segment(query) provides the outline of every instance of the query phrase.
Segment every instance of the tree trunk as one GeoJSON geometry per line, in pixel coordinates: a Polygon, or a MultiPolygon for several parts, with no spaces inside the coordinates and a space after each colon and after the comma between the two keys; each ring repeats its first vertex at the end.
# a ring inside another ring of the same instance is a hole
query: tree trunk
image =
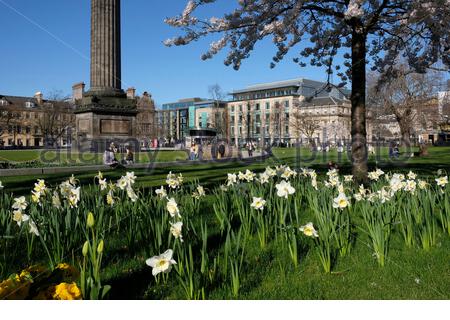
{"type": "Polygon", "coordinates": [[[351,129],[352,143],[352,169],[355,180],[359,183],[367,183],[368,166],[367,161],[368,157],[367,150],[366,113],[365,99],[366,87],[366,35],[358,32],[354,30],[352,36],[352,87],[351,100],[352,108],[351,119],[352,125],[351,129]]]}
{"type": "Polygon", "coordinates": [[[410,148],[411,144],[410,136],[410,132],[409,128],[407,129],[401,129],[401,137],[402,135],[401,142],[401,146],[405,148],[410,148]]]}

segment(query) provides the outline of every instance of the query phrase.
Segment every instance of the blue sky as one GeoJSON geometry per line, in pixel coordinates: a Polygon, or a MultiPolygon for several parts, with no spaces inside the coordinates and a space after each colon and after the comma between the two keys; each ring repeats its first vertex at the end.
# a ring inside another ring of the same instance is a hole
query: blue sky
{"type": "MultiPolygon", "coordinates": [[[[186,46],[167,48],[161,43],[166,39],[177,35],[180,31],[166,25],[163,21],[165,17],[176,15],[182,11],[187,0],[122,0],[122,79],[124,88],[134,86],[139,94],[146,90],[152,94],[158,105],[184,98],[198,96],[208,98],[208,86],[217,83],[227,92],[257,83],[302,77],[323,81],[327,78],[322,70],[310,67],[302,68],[292,62],[292,58],[300,49],[296,50],[273,70],[268,67],[275,50],[274,45],[269,41],[259,44],[250,58],[244,62],[240,70],[236,71],[223,65],[224,53],[211,60],[202,61],[199,56],[206,51],[212,38],[186,46]]],[[[61,89],[65,94],[70,94],[72,84],[83,81],[89,86],[90,0],[0,0],[0,90],[0,94],[29,96],[41,90],[44,94],[61,89]]],[[[228,0],[221,0],[218,4],[203,10],[200,14],[211,16],[220,16],[237,2],[228,0]]]]}

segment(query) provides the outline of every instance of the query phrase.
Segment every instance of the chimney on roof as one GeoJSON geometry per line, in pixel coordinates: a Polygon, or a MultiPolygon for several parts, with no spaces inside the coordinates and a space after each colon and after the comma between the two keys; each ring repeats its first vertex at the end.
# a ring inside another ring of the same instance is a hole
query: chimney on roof
{"type": "Polygon", "coordinates": [[[74,102],[81,100],[83,98],[85,89],[85,83],[83,82],[79,82],[81,83],[74,84],[72,87],[72,98],[74,102]]]}
{"type": "Polygon", "coordinates": [[[40,105],[42,104],[43,100],[43,96],[42,92],[36,92],[34,96],[34,97],[37,101],[37,104],[40,105]]]}
{"type": "Polygon", "coordinates": [[[132,87],[126,90],[127,98],[130,99],[135,99],[136,97],[136,89],[132,87]]]}

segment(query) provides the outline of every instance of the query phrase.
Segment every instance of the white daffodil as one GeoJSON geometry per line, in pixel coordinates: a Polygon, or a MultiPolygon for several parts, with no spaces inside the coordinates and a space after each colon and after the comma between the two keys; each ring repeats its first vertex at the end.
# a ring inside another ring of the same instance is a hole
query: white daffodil
{"type": "Polygon", "coordinates": [[[349,206],[350,204],[350,203],[347,197],[344,193],[341,193],[334,199],[333,203],[333,207],[336,208],[343,209],[349,206]]]}
{"type": "Polygon", "coordinates": [[[338,185],[338,192],[340,193],[344,193],[345,192],[344,185],[340,183],[338,185]]]}
{"type": "Polygon", "coordinates": [[[35,183],[34,187],[34,191],[37,193],[41,194],[46,192],[47,190],[47,188],[45,184],[45,180],[39,179],[37,183],[35,183]]]}
{"type": "Polygon", "coordinates": [[[180,239],[181,242],[183,242],[182,235],[182,228],[183,224],[182,222],[178,222],[173,224],[171,222],[170,224],[171,226],[170,231],[173,236],[177,239],[180,239]]]}
{"type": "Polygon", "coordinates": [[[448,176],[444,176],[440,177],[436,179],[435,180],[437,184],[437,186],[441,187],[445,187],[448,183],[448,176]]]}
{"type": "Polygon", "coordinates": [[[246,170],[244,177],[244,178],[247,182],[251,182],[255,180],[254,179],[256,175],[256,174],[249,170],[246,170]]]}
{"type": "Polygon", "coordinates": [[[289,195],[291,195],[295,193],[295,188],[293,188],[289,182],[283,180],[283,181],[278,184],[276,184],[277,194],[277,196],[286,198],[287,199],[289,195]]]}
{"type": "Polygon", "coordinates": [[[179,174],[178,178],[176,175],[171,172],[169,172],[169,174],[167,176],[166,182],[170,189],[175,189],[179,187],[180,187],[183,181],[183,178],[181,174],[179,174]]]}
{"type": "Polygon", "coordinates": [[[126,190],[126,189],[128,186],[128,181],[124,178],[126,177],[121,177],[117,182],[116,184],[118,188],[122,190],[126,190]]]}
{"type": "Polygon", "coordinates": [[[228,174],[227,181],[227,186],[231,186],[237,183],[237,175],[235,174],[228,174]]]}
{"type": "Polygon", "coordinates": [[[334,177],[332,178],[338,177],[339,174],[338,173],[337,169],[331,169],[326,173],[329,178],[331,178],[334,177]]]}
{"type": "Polygon", "coordinates": [[[199,195],[200,196],[205,196],[206,194],[205,189],[204,191],[204,187],[199,185],[198,187],[197,185],[197,192],[199,195]]]}
{"type": "Polygon", "coordinates": [[[383,204],[388,201],[392,198],[393,193],[389,192],[388,188],[384,187],[376,193],[376,195],[381,202],[383,204]]]}
{"type": "Polygon", "coordinates": [[[80,193],[81,187],[77,187],[79,188],[72,188],[67,199],[70,207],[72,208],[76,208],[78,205],[79,200],[80,202],[80,193]]]}
{"type": "Polygon", "coordinates": [[[405,184],[404,190],[406,191],[414,194],[416,190],[417,184],[415,180],[407,180],[405,184]]]}
{"type": "Polygon", "coordinates": [[[73,187],[68,181],[66,181],[60,184],[60,191],[61,195],[65,198],[68,198],[69,194],[73,187]]]}
{"type": "Polygon", "coordinates": [[[68,181],[72,186],[75,186],[76,185],[78,181],[74,176],[73,174],[72,174],[68,181]]]}
{"type": "Polygon", "coordinates": [[[318,190],[318,185],[316,177],[315,179],[314,177],[311,181],[311,183],[312,187],[316,190],[318,190]]]}
{"type": "Polygon", "coordinates": [[[162,185],[160,188],[155,190],[156,195],[161,199],[163,199],[167,197],[167,193],[164,187],[162,185]]]}
{"type": "Polygon", "coordinates": [[[206,194],[204,188],[202,186],[198,186],[195,192],[194,191],[192,197],[193,197],[198,200],[199,199],[203,196],[207,195],[206,194]]]}
{"type": "Polygon", "coordinates": [[[167,273],[171,271],[172,265],[176,264],[176,261],[172,259],[173,255],[173,251],[169,249],[169,250],[158,256],[155,256],[151,258],[146,260],[146,264],[154,269],[151,270],[154,277],[160,273],[167,273]]]}
{"type": "Polygon", "coordinates": [[[265,184],[269,182],[270,177],[265,171],[264,173],[260,173],[259,177],[259,181],[261,184],[265,184]]]}
{"type": "Polygon", "coordinates": [[[265,206],[266,202],[264,199],[256,197],[253,197],[253,201],[251,205],[251,207],[255,209],[255,210],[259,210],[263,211],[265,206]]]}
{"type": "Polygon", "coordinates": [[[28,204],[24,196],[20,196],[22,197],[16,198],[15,197],[14,202],[12,206],[13,209],[23,211],[27,209],[28,204]]]}
{"type": "Polygon", "coordinates": [[[18,225],[20,227],[22,223],[27,221],[29,220],[29,216],[25,214],[21,213],[23,212],[19,210],[15,210],[13,213],[13,219],[18,225]]]}
{"type": "Polygon", "coordinates": [[[238,179],[241,181],[245,180],[245,174],[241,172],[239,172],[238,175],[238,179]]]}
{"type": "Polygon", "coordinates": [[[319,237],[318,233],[315,229],[312,222],[310,222],[305,225],[299,228],[300,231],[304,233],[304,235],[308,236],[309,237],[315,237],[315,238],[319,237]]]}
{"type": "Polygon", "coordinates": [[[178,206],[174,198],[169,198],[168,201],[166,208],[169,213],[171,216],[172,217],[176,217],[176,216],[180,217],[180,214],[178,206]]]}
{"type": "Polygon", "coordinates": [[[353,175],[345,175],[344,177],[344,181],[347,182],[353,182],[353,175]]]}
{"type": "Polygon", "coordinates": [[[1,181],[0,182],[0,190],[4,189],[4,187],[1,181]]]}
{"type": "Polygon", "coordinates": [[[405,183],[400,175],[394,174],[390,180],[389,185],[391,189],[394,193],[404,188],[405,187],[405,183]]]}
{"type": "Polygon", "coordinates": [[[108,205],[112,207],[112,205],[113,207],[115,203],[114,194],[113,196],[113,191],[111,190],[109,190],[106,196],[106,201],[108,205]]]}
{"type": "Polygon", "coordinates": [[[31,199],[33,203],[40,203],[41,193],[39,192],[37,192],[33,190],[32,192],[31,199]]]}
{"type": "Polygon", "coordinates": [[[100,190],[103,191],[107,189],[108,185],[107,180],[105,179],[99,179],[98,182],[99,182],[100,190]]]}
{"type": "Polygon", "coordinates": [[[297,174],[298,173],[293,170],[288,166],[284,169],[284,170],[281,175],[281,178],[288,180],[292,177],[295,177],[297,174]]]}
{"type": "Polygon", "coordinates": [[[266,168],[264,173],[270,177],[275,177],[277,174],[276,170],[270,167],[266,167],[266,168]]]}
{"type": "Polygon", "coordinates": [[[52,203],[53,207],[60,209],[62,206],[61,201],[59,195],[57,191],[54,191],[52,197],[52,203]]]}
{"type": "Polygon", "coordinates": [[[35,221],[30,220],[29,223],[29,233],[33,234],[38,237],[39,235],[40,237],[40,234],[35,223],[33,222],[35,221]]]}
{"type": "Polygon", "coordinates": [[[124,177],[127,182],[129,186],[131,186],[136,183],[135,182],[137,178],[134,173],[135,172],[127,172],[125,176],[126,177],[124,177]]]}
{"type": "Polygon", "coordinates": [[[427,182],[423,180],[419,180],[418,183],[418,185],[419,189],[423,190],[427,188],[428,184],[427,182]]]}
{"type": "Polygon", "coordinates": [[[407,175],[408,179],[411,180],[415,180],[417,176],[417,174],[416,174],[411,171],[409,171],[409,173],[407,175]]]}
{"type": "Polygon", "coordinates": [[[220,187],[219,187],[222,192],[227,192],[228,190],[228,186],[226,185],[220,185],[220,187]]]}
{"type": "Polygon", "coordinates": [[[132,202],[136,202],[138,199],[138,197],[134,190],[130,187],[126,188],[127,194],[129,198],[132,202]]]}

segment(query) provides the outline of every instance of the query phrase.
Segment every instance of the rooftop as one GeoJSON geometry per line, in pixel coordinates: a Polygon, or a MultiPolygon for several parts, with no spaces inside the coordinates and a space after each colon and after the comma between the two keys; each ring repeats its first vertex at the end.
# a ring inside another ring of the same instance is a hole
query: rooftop
{"type": "Polygon", "coordinates": [[[302,86],[313,87],[323,86],[327,83],[303,78],[295,78],[297,79],[292,79],[273,82],[266,83],[262,83],[249,86],[244,89],[234,90],[232,94],[249,92],[266,90],[271,89],[283,88],[292,87],[298,87],[302,86]]]}

